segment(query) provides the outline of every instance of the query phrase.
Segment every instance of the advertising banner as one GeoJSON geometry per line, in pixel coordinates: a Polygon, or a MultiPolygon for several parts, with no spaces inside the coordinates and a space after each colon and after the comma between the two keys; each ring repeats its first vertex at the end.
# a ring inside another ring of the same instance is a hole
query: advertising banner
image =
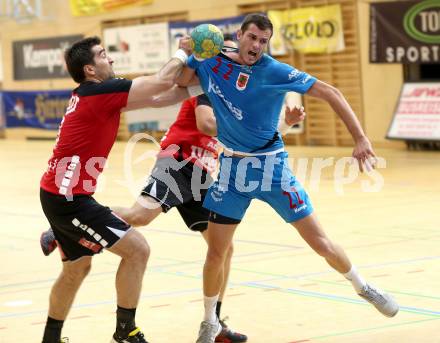
{"type": "Polygon", "coordinates": [[[274,55],[282,55],[286,54],[289,48],[306,53],[328,53],[342,51],[345,47],[344,41],[341,8],[340,5],[330,5],[332,6],[311,7],[279,11],[268,11],[268,15],[274,26],[274,32],[271,41],[271,53],[274,55]]]}
{"type": "Polygon", "coordinates": [[[13,42],[13,59],[14,79],[17,80],[43,79],[60,78],[68,78],[69,75],[65,67],[64,58],[64,51],[73,43],[83,38],[83,35],[66,36],[13,42]]]}
{"type": "Polygon", "coordinates": [[[152,0],[70,0],[70,5],[71,13],[75,16],[79,16],[96,15],[101,13],[105,13],[113,10],[120,9],[124,7],[135,6],[150,4],[154,1],[152,0]]]}
{"type": "Polygon", "coordinates": [[[108,53],[114,61],[113,68],[117,75],[153,73],[157,72],[169,60],[169,34],[168,23],[157,23],[104,29],[104,39],[105,47],[108,53]]]}
{"type": "Polygon", "coordinates": [[[416,1],[404,1],[377,3],[370,3],[370,62],[375,63],[440,63],[440,0],[418,0],[416,1]]]}
{"type": "Polygon", "coordinates": [[[391,125],[388,131],[387,138],[401,139],[406,140],[440,140],[440,83],[405,83],[402,88],[401,94],[397,106],[391,125]]]}
{"type": "Polygon", "coordinates": [[[17,127],[29,127],[53,130],[57,130],[67,107],[71,94],[71,90],[61,90],[59,91],[28,91],[24,92],[14,91],[8,91],[2,92],[3,98],[3,102],[4,114],[6,118],[6,127],[10,128],[17,127]]]}

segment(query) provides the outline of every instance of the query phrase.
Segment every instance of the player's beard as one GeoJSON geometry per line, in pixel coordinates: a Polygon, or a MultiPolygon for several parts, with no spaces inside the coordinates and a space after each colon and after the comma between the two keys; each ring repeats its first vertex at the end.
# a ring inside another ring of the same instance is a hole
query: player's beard
{"type": "Polygon", "coordinates": [[[107,79],[111,79],[115,78],[115,73],[112,68],[109,73],[109,75],[107,79]]]}

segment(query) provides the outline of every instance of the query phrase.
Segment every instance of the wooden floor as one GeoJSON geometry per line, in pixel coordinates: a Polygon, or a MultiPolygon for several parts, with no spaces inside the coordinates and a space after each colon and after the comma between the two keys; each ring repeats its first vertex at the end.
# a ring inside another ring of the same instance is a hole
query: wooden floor
{"type": "MultiPolygon", "coordinates": [[[[410,152],[402,150],[377,150],[386,161],[386,168],[378,169],[384,186],[376,192],[364,192],[365,184],[374,185],[376,180],[365,175],[342,187],[334,181],[335,164],[341,157],[350,155],[350,149],[295,147],[289,151],[291,157],[309,158],[305,182],[317,212],[328,234],[343,247],[366,279],[393,294],[402,307],[395,319],[384,317],[358,297],[347,282],[306,246],[297,233],[280,219],[272,209],[260,202],[253,202],[237,232],[230,284],[222,312],[230,318],[228,322],[232,328],[247,334],[251,343],[297,343],[301,342],[344,343],[434,343],[440,341],[440,154],[433,152],[410,152]],[[316,182],[309,180],[314,158],[333,158],[316,182]]],[[[48,227],[39,204],[39,180],[51,152],[52,143],[0,140],[0,187],[2,195],[0,199],[0,343],[40,342],[47,313],[49,290],[60,270],[58,253],[45,258],[39,250],[39,233],[48,227]]],[[[200,236],[187,230],[177,212],[173,210],[141,230],[153,248],[138,310],[137,321],[151,343],[194,342],[203,311],[201,274],[206,247],[200,236]]],[[[114,278],[119,259],[107,252],[95,257],[92,271],[80,290],[63,332],[73,343],[108,342],[115,326],[115,301],[114,278]]],[[[154,160],[151,156],[134,165],[134,178],[139,182],[129,192],[123,170],[124,143],[117,143],[101,180],[102,189],[95,197],[105,205],[130,205],[154,160]]],[[[142,144],[133,149],[135,158],[152,150],[154,145],[142,144]]]]}

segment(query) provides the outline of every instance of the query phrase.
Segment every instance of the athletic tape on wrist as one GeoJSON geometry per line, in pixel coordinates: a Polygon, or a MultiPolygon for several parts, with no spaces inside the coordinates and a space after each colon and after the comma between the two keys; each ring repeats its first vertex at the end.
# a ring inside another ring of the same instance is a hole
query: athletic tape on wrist
{"type": "Polygon", "coordinates": [[[175,53],[173,57],[179,59],[185,65],[187,62],[188,57],[184,50],[182,49],[178,49],[175,53]]]}

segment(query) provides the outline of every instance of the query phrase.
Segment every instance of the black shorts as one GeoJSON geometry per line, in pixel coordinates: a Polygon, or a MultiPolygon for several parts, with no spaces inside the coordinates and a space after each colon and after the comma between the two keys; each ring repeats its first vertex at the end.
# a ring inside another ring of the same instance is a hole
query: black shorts
{"type": "Polygon", "coordinates": [[[56,238],[61,252],[63,261],[73,261],[84,256],[91,256],[102,251],[103,248],[109,248],[115,244],[118,240],[124,236],[131,227],[125,222],[114,214],[109,208],[99,204],[92,196],[86,195],[75,195],[71,201],[68,201],[65,196],[52,194],[40,188],[40,199],[44,213],[48,220],[56,238]]]}
{"type": "Polygon", "coordinates": [[[209,174],[203,169],[189,162],[177,170],[172,168],[177,161],[173,158],[164,157],[166,158],[158,158],[146,186],[140,194],[144,196],[149,196],[157,200],[161,205],[164,213],[175,206],[189,229],[202,232],[207,229],[207,225],[210,211],[203,207],[203,201],[206,195],[208,186],[212,184],[213,180],[209,174]]]}

